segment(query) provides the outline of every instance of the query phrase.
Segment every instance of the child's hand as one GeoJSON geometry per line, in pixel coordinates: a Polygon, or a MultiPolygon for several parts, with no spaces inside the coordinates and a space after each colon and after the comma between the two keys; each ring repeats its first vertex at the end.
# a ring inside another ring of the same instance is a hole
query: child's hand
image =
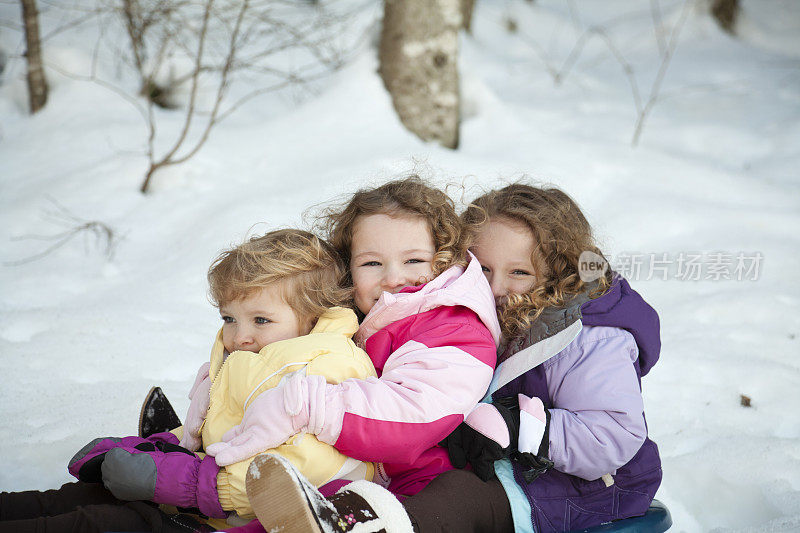
{"type": "Polygon", "coordinates": [[[212,383],[209,374],[210,362],[206,362],[200,367],[194,384],[189,394],[191,402],[187,414],[180,445],[188,450],[195,451],[199,449],[201,445],[201,428],[206,417],[208,411],[210,400],[210,389],[212,383]]]}
{"type": "Polygon", "coordinates": [[[464,420],[440,445],[447,448],[451,463],[457,468],[464,468],[468,463],[472,465],[474,471],[482,480],[486,481],[495,477],[493,466],[495,461],[508,457],[511,451],[512,440],[514,445],[518,434],[519,420],[514,421],[512,412],[504,407],[485,403],[480,403],[464,420]]]}
{"type": "Polygon", "coordinates": [[[234,427],[223,435],[221,442],[206,446],[206,452],[216,458],[218,466],[225,466],[238,462],[284,443],[292,436],[300,432],[319,434],[323,425],[325,409],[325,378],[317,375],[306,376],[296,374],[285,380],[279,387],[264,391],[247,407],[241,424],[234,427]],[[315,416],[310,416],[312,410],[315,416]]]}
{"type": "Polygon", "coordinates": [[[494,462],[511,456],[525,466],[534,469],[548,468],[552,465],[546,457],[546,447],[548,415],[540,399],[535,397],[529,398],[520,394],[518,398],[519,407],[515,406],[510,409],[502,405],[482,403],[475,407],[464,420],[440,445],[446,447],[451,461],[456,468],[464,468],[467,463],[471,464],[476,474],[485,481],[495,477],[494,462]]]}
{"type": "Polygon", "coordinates": [[[146,438],[135,436],[121,438],[117,437],[107,437],[94,439],[77,452],[70,461],[68,467],[68,472],[81,481],[89,483],[101,483],[101,466],[108,451],[118,447],[133,447],[144,443],[167,442],[177,445],[178,439],[173,433],[165,432],[151,435],[146,438]]]}
{"type": "Polygon", "coordinates": [[[179,446],[169,443],[144,443],[132,448],[114,448],[108,452],[102,466],[102,480],[107,489],[118,499],[129,501],[142,500],[165,504],[183,508],[197,508],[205,515],[216,518],[224,518],[226,514],[220,505],[216,487],[219,468],[211,457],[206,457],[202,460],[193,453],[179,446]]]}
{"type": "Polygon", "coordinates": [[[222,441],[206,446],[206,451],[209,455],[214,456],[219,466],[225,466],[235,463],[282,444],[298,431],[292,421],[292,417],[286,412],[283,387],[277,387],[263,392],[256,398],[246,410],[241,424],[233,427],[223,435],[222,441]]]}

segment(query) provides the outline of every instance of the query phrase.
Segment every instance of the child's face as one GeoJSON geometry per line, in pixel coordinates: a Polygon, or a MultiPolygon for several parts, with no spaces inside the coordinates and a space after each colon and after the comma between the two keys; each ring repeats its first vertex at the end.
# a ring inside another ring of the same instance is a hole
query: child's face
{"type": "Polygon", "coordinates": [[[270,343],[305,335],[311,330],[310,325],[302,323],[290,306],[283,301],[280,283],[273,283],[242,299],[224,303],[219,310],[224,323],[222,332],[223,344],[227,351],[231,353],[238,350],[257,352],[270,343]]]}
{"type": "Polygon", "coordinates": [[[436,250],[433,239],[427,223],[423,218],[411,216],[390,216],[383,213],[359,217],[354,224],[351,252],[351,273],[354,287],[356,307],[366,315],[384,292],[395,293],[405,287],[428,281],[432,278],[432,261],[436,250]]]}
{"type": "Polygon", "coordinates": [[[502,304],[508,294],[522,294],[532,290],[536,280],[534,267],[532,260],[536,244],[533,234],[526,226],[503,218],[490,220],[482,226],[471,249],[482,266],[485,275],[490,284],[496,305],[502,304]]]}

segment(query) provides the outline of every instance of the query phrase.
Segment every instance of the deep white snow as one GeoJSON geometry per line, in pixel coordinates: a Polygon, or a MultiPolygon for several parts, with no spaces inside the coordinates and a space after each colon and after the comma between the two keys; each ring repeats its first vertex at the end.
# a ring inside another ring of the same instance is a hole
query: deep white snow
{"type": "MultiPolygon", "coordinates": [[[[43,45],[51,91],[47,107],[34,116],[27,115],[18,3],[0,3],[0,56],[7,60],[0,82],[0,353],[4,377],[0,401],[0,490],[46,489],[70,480],[65,467],[72,454],[95,436],[134,434],[141,401],[151,385],[161,385],[181,415],[197,367],[206,359],[219,318],[206,299],[205,271],[217,253],[247,235],[280,226],[308,225],[305,209],[414,169],[449,189],[457,201],[524,176],[558,185],[579,200],[596,229],[603,248],[662,316],[662,359],[643,383],[649,429],[663,457],[664,480],[657,497],[671,508],[675,531],[800,531],[800,236],[800,4],[792,0],[744,0],[738,36],[724,34],[707,14],[706,2],[657,1],[478,0],[471,36],[463,35],[461,53],[463,123],[460,149],[451,151],[421,142],[402,127],[378,76],[375,50],[368,37],[341,69],[308,87],[256,97],[214,129],[206,146],[189,162],[156,174],[150,196],[137,192],[145,170],[146,129],[136,109],[115,91],[79,77],[90,75],[98,29],[91,21],[53,36],[43,45]],[[659,50],[677,33],[677,45],[636,147],[630,146],[637,117],[631,81],[646,104],[661,63],[659,50]],[[27,262],[58,241],[40,239],[66,232],[95,220],[113,229],[113,256],[88,228],[51,253],[27,262]],[[571,55],[585,30],[598,27],[577,55],[571,55]],[[700,271],[686,269],[692,256],[700,271]]],[[[99,48],[96,75],[133,95],[137,81],[108,48],[99,48]]],[[[68,21],[67,11],[41,2],[43,35],[68,21]]],[[[364,31],[380,12],[379,4],[366,4],[350,32],[364,31]]],[[[160,133],[178,129],[179,112],[159,111],[160,133]]]]}

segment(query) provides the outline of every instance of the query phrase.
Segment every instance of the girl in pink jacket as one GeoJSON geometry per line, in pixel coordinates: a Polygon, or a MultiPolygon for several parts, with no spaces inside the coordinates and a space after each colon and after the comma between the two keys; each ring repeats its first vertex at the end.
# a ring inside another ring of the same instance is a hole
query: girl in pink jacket
{"type": "MultiPolygon", "coordinates": [[[[294,376],[279,387],[262,393],[249,407],[241,423],[206,450],[221,465],[230,464],[282,442],[295,433],[310,432],[352,458],[383,463],[377,481],[400,499],[417,493],[439,474],[452,469],[446,450],[436,445],[458,426],[484,395],[492,377],[500,331],[491,290],[476,259],[460,255],[460,223],[451,200],[441,191],[425,184],[416,176],[357,192],[342,210],[328,214],[329,239],[347,263],[356,307],[365,316],[355,338],[371,357],[379,377],[328,384],[320,376],[294,376]]],[[[308,513],[305,523],[293,514],[306,497],[285,477],[296,473],[279,458],[266,457],[266,462],[259,462],[248,480],[248,494],[256,514],[266,528],[291,525],[301,532],[323,527],[308,513]],[[294,503],[285,502],[285,497],[296,498],[294,503]]],[[[346,486],[336,497],[352,498],[354,509],[373,508],[371,515],[386,531],[411,531],[411,523],[398,500],[376,483],[356,482],[346,486]],[[387,521],[377,517],[394,516],[387,521]]],[[[334,521],[346,530],[361,521],[352,513],[334,521]]],[[[323,486],[321,493],[331,495],[337,487],[323,486]]]]}

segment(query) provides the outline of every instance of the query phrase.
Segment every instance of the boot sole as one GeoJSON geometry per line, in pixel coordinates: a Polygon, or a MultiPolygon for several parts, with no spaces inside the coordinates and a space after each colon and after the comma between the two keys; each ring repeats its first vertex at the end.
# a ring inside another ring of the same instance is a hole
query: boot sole
{"type": "Polygon", "coordinates": [[[271,454],[263,454],[254,458],[249,467],[246,478],[246,490],[253,511],[266,531],[279,531],[283,533],[324,533],[313,511],[314,505],[307,491],[305,484],[291,466],[285,466],[280,459],[271,454]]]}
{"type": "Polygon", "coordinates": [[[139,437],[146,438],[143,434],[143,422],[146,416],[148,406],[155,391],[157,387],[153,386],[149,391],[146,396],[144,401],[140,409],[139,422],[138,426],[139,430],[139,437]]]}

